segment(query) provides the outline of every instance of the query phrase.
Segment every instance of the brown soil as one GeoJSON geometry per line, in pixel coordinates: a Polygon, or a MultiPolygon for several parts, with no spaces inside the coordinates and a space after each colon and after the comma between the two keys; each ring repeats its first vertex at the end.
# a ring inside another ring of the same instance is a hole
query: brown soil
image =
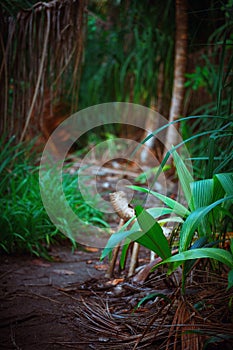
{"type": "MultiPolygon", "coordinates": [[[[1,256],[0,261],[1,310],[0,333],[0,349],[34,350],[45,349],[164,349],[173,349],[175,341],[178,349],[201,349],[200,345],[213,336],[220,334],[220,338],[210,344],[206,349],[232,349],[233,321],[232,307],[228,305],[233,296],[232,291],[226,292],[226,277],[220,277],[216,286],[216,276],[210,277],[207,284],[203,273],[199,273],[199,283],[194,282],[187,290],[186,298],[180,297],[180,288],[176,287],[172,278],[166,277],[163,272],[154,272],[146,283],[142,285],[136,285],[122,273],[117,274],[118,279],[107,280],[104,276],[107,265],[106,261],[99,263],[100,251],[88,251],[80,249],[72,253],[71,248],[62,246],[53,248],[51,254],[55,260],[51,262],[27,256],[1,256]],[[140,300],[152,292],[155,294],[152,300],[145,302],[139,309],[135,308],[140,300]],[[192,334],[181,334],[183,330],[202,330],[203,336],[192,334]],[[203,304],[198,308],[192,307],[198,302],[203,304]]],[[[141,250],[140,264],[148,261],[148,252],[141,250]]]]}
{"type": "MultiPolygon", "coordinates": [[[[71,249],[62,247],[62,248],[53,249],[52,254],[56,261],[50,262],[44,260],[26,256],[9,256],[1,257],[0,277],[1,293],[1,322],[0,339],[1,349],[26,349],[30,350],[43,349],[60,349],[67,348],[65,342],[78,344],[79,340],[77,337],[77,325],[74,321],[75,315],[71,310],[77,305],[80,295],[72,295],[66,291],[68,287],[82,285],[85,281],[98,279],[103,275],[103,271],[99,271],[93,266],[99,262],[98,253],[89,253],[80,250],[76,251],[72,254],[71,249]]],[[[76,345],[72,348],[81,348],[76,345]]]]}

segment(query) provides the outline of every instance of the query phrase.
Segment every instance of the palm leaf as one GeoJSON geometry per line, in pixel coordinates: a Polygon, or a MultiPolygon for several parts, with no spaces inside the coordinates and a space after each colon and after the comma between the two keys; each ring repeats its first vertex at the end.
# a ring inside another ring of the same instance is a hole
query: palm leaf
{"type": "Polygon", "coordinates": [[[136,231],[132,229],[133,230],[124,231],[120,231],[112,235],[111,236],[108,241],[101,255],[101,258],[99,259],[103,260],[112,250],[115,247],[121,242],[125,240],[127,237],[127,241],[124,243],[128,243],[130,239],[130,241],[137,241],[137,239],[144,233],[141,231],[136,231]]]}
{"type": "Polygon", "coordinates": [[[233,269],[231,269],[231,270],[228,274],[228,288],[226,289],[231,289],[229,288],[233,287],[233,269]]]}
{"type": "Polygon", "coordinates": [[[172,212],[182,217],[187,217],[190,213],[190,212],[186,207],[174,200],[168,197],[157,192],[153,191],[149,189],[143,188],[139,186],[136,186],[132,185],[134,186],[129,186],[129,188],[152,195],[159,199],[165,204],[172,209],[172,212]]]}
{"type": "MultiPolygon", "coordinates": [[[[213,179],[207,179],[203,180],[197,181],[191,183],[190,188],[191,186],[192,201],[194,209],[197,210],[198,208],[202,208],[207,206],[213,203],[213,197],[214,183],[213,179]]],[[[199,234],[203,236],[205,232],[210,230],[210,226],[209,215],[206,215],[201,221],[199,227],[198,225],[198,230],[199,234]]]]}
{"type": "Polygon", "coordinates": [[[233,268],[233,255],[229,252],[223,249],[217,248],[196,248],[198,249],[189,250],[182,252],[168,258],[162,262],[157,265],[157,266],[165,263],[180,262],[181,263],[185,261],[190,260],[204,258],[209,258],[214,259],[223,263],[231,268],[233,268]]]}
{"type": "Polygon", "coordinates": [[[216,174],[215,176],[221,184],[224,189],[226,193],[226,194],[231,195],[233,192],[233,173],[223,173],[219,174],[216,174]]]}
{"type": "Polygon", "coordinates": [[[156,253],[159,256],[164,259],[169,256],[171,256],[171,251],[167,240],[165,236],[161,227],[149,213],[140,206],[135,207],[136,216],[143,233],[137,240],[137,242],[156,253]]]}
{"type": "Polygon", "coordinates": [[[187,250],[192,240],[194,233],[198,226],[206,215],[213,209],[218,205],[224,202],[233,200],[233,195],[231,195],[216,201],[213,203],[205,207],[199,208],[191,213],[186,220],[183,225],[180,234],[180,252],[187,250]]]}
{"type": "Polygon", "coordinates": [[[212,203],[213,199],[213,179],[206,179],[204,180],[196,181],[190,184],[191,190],[192,198],[195,210],[201,207],[207,206],[208,205],[212,203]]]}
{"type": "MultiPolygon", "coordinates": [[[[152,216],[141,207],[137,206],[135,209],[138,221],[134,223],[131,230],[123,231],[122,230],[112,235],[109,239],[101,255],[101,260],[103,260],[112,250],[115,247],[121,242],[124,241],[124,245],[128,245],[130,241],[135,241],[149,249],[153,251],[157,254],[163,258],[170,256],[171,254],[168,242],[166,238],[163,233],[162,229],[152,216]],[[140,227],[143,230],[139,230],[139,225],[140,227]]],[[[125,251],[124,249],[123,255],[125,255],[125,251]]],[[[124,261],[124,256],[121,260],[124,261]]]]}
{"type": "Polygon", "coordinates": [[[192,197],[190,185],[194,180],[192,175],[191,173],[186,166],[183,160],[175,150],[173,153],[174,162],[176,167],[176,169],[181,186],[182,189],[187,202],[191,210],[195,209],[191,200],[192,197]]]}

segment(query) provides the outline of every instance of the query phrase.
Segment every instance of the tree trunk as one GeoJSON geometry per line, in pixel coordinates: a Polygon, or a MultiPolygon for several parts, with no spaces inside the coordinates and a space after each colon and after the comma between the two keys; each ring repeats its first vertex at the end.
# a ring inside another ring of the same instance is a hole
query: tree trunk
{"type": "MultiPolygon", "coordinates": [[[[183,107],[184,95],[185,90],[184,85],[186,68],[187,58],[187,48],[188,26],[187,4],[186,0],[176,0],[176,31],[175,52],[174,75],[173,86],[172,99],[170,108],[169,119],[169,123],[177,119],[181,116],[183,107]]],[[[169,149],[178,142],[177,137],[177,132],[174,132],[174,127],[169,125],[165,142],[164,156],[169,149]]],[[[177,130],[178,125],[174,124],[174,125],[177,130]]]]}

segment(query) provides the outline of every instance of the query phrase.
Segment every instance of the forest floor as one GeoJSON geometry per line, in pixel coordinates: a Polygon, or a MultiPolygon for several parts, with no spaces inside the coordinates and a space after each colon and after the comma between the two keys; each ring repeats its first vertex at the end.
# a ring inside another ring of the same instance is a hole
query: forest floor
{"type": "MultiPolygon", "coordinates": [[[[119,349],[173,349],[174,343],[177,349],[201,349],[200,344],[212,339],[207,349],[232,349],[233,323],[232,300],[233,296],[232,292],[226,292],[227,276],[211,275],[207,281],[202,270],[187,289],[186,297],[181,296],[180,288],[174,284],[174,280],[158,270],[151,274],[144,284],[135,283],[135,276],[131,278],[126,277],[124,273],[116,273],[115,278],[110,279],[104,278],[107,267],[106,261],[100,262],[100,251],[96,249],[78,249],[73,252],[69,246],[57,246],[52,248],[50,253],[54,260],[53,262],[28,256],[1,256],[0,261],[0,345],[0,349],[34,350],[49,349],[119,349]],[[144,298],[152,293],[154,297],[147,301],[137,308],[138,303],[144,298]]],[[[149,261],[148,251],[142,249],[139,260],[142,265],[149,261]]]]}
{"type": "MultiPolygon", "coordinates": [[[[132,277],[127,277],[128,262],[124,271],[119,272],[116,266],[114,278],[106,278],[105,274],[108,267],[108,258],[100,262],[101,249],[81,246],[73,251],[68,243],[50,247],[51,261],[26,255],[0,255],[0,349],[32,350],[93,349],[153,349],[200,350],[205,343],[207,350],[223,349],[228,350],[233,349],[233,290],[227,291],[227,271],[223,270],[212,272],[210,263],[206,261],[197,265],[188,283],[185,296],[180,291],[179,274],[168,276],[163,268],[157,269],[146,278],[145,282],[141,283],[138,272],[132,277]]],[[[150,254],[146,249],[140,248],[139,266],[149,264],[150,254]]],[[[108,171],[103,180],[108,177],[107,188],[111,190],[108,171]]],[[[106,189],[106,181],[101,181],[106,189]]],[[[114,176],[119,175],[116,170],[114,176]]]]}
{"type": "MultiPolygon", "coordinates": [[[[24,350],[55,349],[104,349],[108,343],[108,337],[103,333],[98,328],[93,338],[93,329],[87,327],[81,318],[83,310],[79,308],[84,306],[84,302],[100,300],[103,305],[106,299],[117,298],[121,283],[123,302],[126,295],[129,302],[131,295],[137,295],[136,299],[132,297],[130,309],[140,301],[139,291],[123,276],[118,279],[105,279],[105,272],[108,266],[106,262],[100,262],[100,249],[78,249],[73,252],[70,246],[56,246],[51,249],[50,254],[54,261],[50,262],[40,258],[31,257],[26,255],[12,256],[1,256],[0,261],[0,302],[1,306],[0,317],[0,349],[20,349],[24,350]]],[[[128,308],[125,304],[123,314],[128,308]]],[[[139,261],[146,261],[146,256],[139,261]]],[[[110,326],[106,323],[106,329],[110,326]]]]}
{"type": "Polygon", "coordinates": [[[85,349],[85,347],[79,347],[79,338],[78,336],[79,326],[75,320],[75,309],[82,295],[79,291],[84,283],[97,281],[104,273],[93,266],[99,263],[98,253],[89,253],[79,249],[72,254],[71,247],[53,247],[50,253],[54,258],[54,262],[49,262],[45,260],[28,256],[5,256],[1,257],[0,275],[1,295],[1,308],[0,339],[1,349],[20,349],[25,350],[80,348],[85,349]]]}

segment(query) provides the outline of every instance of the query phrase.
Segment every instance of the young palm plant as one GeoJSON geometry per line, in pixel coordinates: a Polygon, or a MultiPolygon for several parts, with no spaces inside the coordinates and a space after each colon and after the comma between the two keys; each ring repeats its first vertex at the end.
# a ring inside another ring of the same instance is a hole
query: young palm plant
{"type": "Polygon", "coordinates": [[[221,262],[230,268],[228,283],[228,287],[233,286],[233,243],[231,239],[230,251],[218,247],[219,243],[224,240],[225,235],[231,224],[228,218],[233,219],[231,212],[233,201],[233,173],[227,173],[215,174],[212,179],[194,181],[193,176],[186,166],[182,159],[175,150],[172,150],[177,173],[187,205],[186,206],[179,202],[157,192],[137,186],[130,186],[132,189],[153,195],[165,204],[166,208],[153,208],[146,210],[139,206],[135,207],[137,221],[129,231],[121,231],[111,236],[102,254],[102,258],[106,256],[111,250],[113,246],[124,240],[126,244],[132,240],[137,242],[156,253],[163,260],[161,263],[169,263],[169,271],[172,272],[179,264],[183,264],[182,284],[184,293],[185,284],[187,273],[191,269],[192,265],[186,261],[202,258],[211,258],[221,262]],[[162,216],[166,214],[173,214],[166,220],[181,222],[182,224],[179,236],[179,247],[178,254],[172,255],[172,251],[164,234],[160,225],[164,220],[157,220],[162,216]]]}

